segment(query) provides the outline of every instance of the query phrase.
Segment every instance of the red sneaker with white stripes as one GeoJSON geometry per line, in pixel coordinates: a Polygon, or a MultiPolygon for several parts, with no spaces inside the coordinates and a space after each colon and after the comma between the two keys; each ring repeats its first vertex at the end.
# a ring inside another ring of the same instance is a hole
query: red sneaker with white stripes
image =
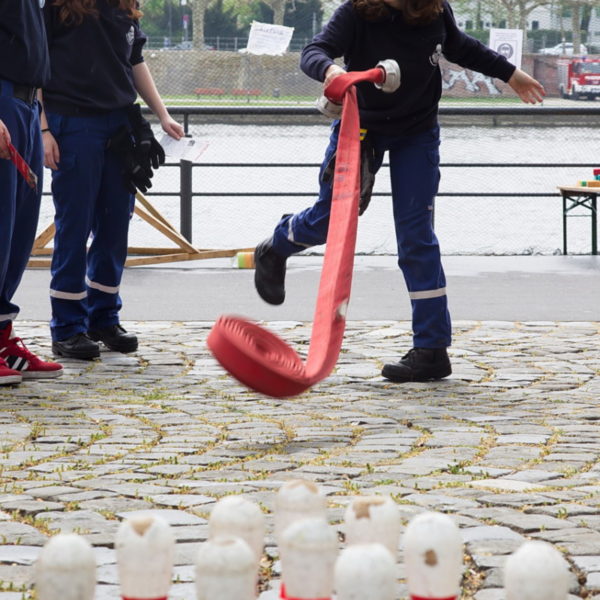
{"type": "Polygon", "coordinates": [[[0,330],[0,359],[2,359],[9,369],[21,375],[23,379],[30,379],[53,378],[63,375],[63,368],[61,364],[53,362],[45,362],[27,349],[21,338],[12,335],[12,325],[8,325],[4,330],[0,330]]]}
{"type": "Polygon", "coordinates": [[[0,385],[9,385],[21,383],[22,377],[21,373],[9,368],[5,360],[0,357],[0,385]]]}

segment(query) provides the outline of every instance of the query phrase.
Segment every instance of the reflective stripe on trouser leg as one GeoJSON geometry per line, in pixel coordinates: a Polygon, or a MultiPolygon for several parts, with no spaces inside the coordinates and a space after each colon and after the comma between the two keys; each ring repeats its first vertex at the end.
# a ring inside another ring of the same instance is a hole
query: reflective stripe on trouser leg
{"type": "Polygon", "coordinates": [[[37,190],[31,189],[10,160],[0,160],[0,329],[5,327],[18,315],[19,307],[11,301],[18,287],[30,256],[38,222],[40,202],[43,185],[43,149],[39,121],[38,104],[30,106],[13,97],[12,84],[3,80],[0,84],[0,118],[10,132],[12,143],[38,176],[37,190]]]}
{"type": "Polygon", "coordinates": [[[390,146],[390,162],[395,226],[398,246],[398,263],[403,273],[411,300],[412,310],[413,342],[415,347],[448,347],[451,343],[451,324],[447,306],[446,281],[441,261],[439,244],[432,227],[433,204],[439,182],[439,132],[437,126],[434,130],[403,139],[396,139],[390,146]]]}

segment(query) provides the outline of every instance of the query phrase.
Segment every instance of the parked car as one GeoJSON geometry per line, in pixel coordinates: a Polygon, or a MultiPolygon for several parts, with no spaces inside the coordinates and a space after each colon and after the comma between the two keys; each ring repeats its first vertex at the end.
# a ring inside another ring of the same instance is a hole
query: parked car
{"type": "MultiPolygon", "coordinates": [[[[573,42],[561,42],[555,46],[547,48],[543,48],[539,50],[539,54],[550,55],[558,55],[573,56],[573,42]]],[[[584,44],[580,44],[580,50],[579,54],[585,55],[589,52],[584,44]]]]}

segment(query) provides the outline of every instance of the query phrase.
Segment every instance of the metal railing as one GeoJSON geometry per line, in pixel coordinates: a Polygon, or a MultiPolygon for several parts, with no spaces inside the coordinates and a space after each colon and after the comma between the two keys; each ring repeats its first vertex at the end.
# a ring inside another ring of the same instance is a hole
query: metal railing
{"type": "MultiPolygon", "coordinates": [[[[255,168],[319,168],[321,163],[233,163],[192,163],[184,161],[180,163],[169,163],[165,166],[180,167],[180,188],[178,192],[148,192],[148,195],[165,196],[180,196],[180,232],[188,241],[192,242],[193,198],[227,197],[315,197],[315,190],[304,192],[273,191],[269,192],[235,192],[226,190],[215,192],[194,191],[192,183],[193,177],[193,169],[200,168],[240,169],[255,168]]],[[[581,117],[592,116],[600,119],[600,107],[579,107],[440,107],[440,117],[490,117],[493,125],[497,124],[497,119],[503,117],[526,117],[535,119],[553,117],[581,117]]],[[[215,116],[234,116],[245,115],[291,117],[320,115],[315,108],[308,107],[173,107],[169,112],[183,117],[184,128],[187,134],[190,124],[190,117],[215,116]]],[[[482,163],[464,162],[462,163],[441,163],[440,168],[470,169],[475,168],[501,168],[522,169],[539,168],[546,169],[576,167],[574,168],[596,168],[599,163],[482,163]]],[[[437,197],[494,198],[560,198],[558,192],[499,192],[495,191],[457,192],[440,192],[437,197]]],[[[389,192],[375,192],[372,196],[392,196],[389,192]]]]}
{"type": "MultiPolygon", "coordinates": [[[[180,211],[180,232],[188,241],[192,243],[192,231],[194,198],[225,197],[315,197],[315,190],[304,192],[275,191],[269,192],[236,192],[225,190],[214,192],[194,191],[193,186],[193,170],[201,168],[237,169],[260,168],[319,168],[321,163],[253,163],[249,162],[213,163],[193,163],[184,161],[176,163],[166,163],[164,167],[179,168],[179,190],[157,192],[147,191],[146,196],[179,197],[180,211]]],[[[440,118],[451,117],[486,117],[491,119],[491,126],[497,125],[497,119],[520,117],[529,119],[565,117],[594,117],[600,121],[600,109],[592,106],[579,107],[468,107],[441,107],[439,111],[440,118]]],[[[209,106],[203,107],[193,106],[169,107],[170,114],[182,117],[185,132],[189,131],[191,117],[200,118],[243,116],[310,117],[318,117],[319,113],[312,107],[293,107],[209,106]]],[[[463,162],[461,163],[441,163],[440,168],[472,169],[477,168],[523,169],[538,168],[547,169],[572,167],[579,168],[596,168],[599,163],[483,163],[463,162]]],[[[558,192],[500,192],[491,190],[478,192],[440,192],[437,197],[494,198],[560,198],[558,192]]],[[[389,192],[375,192],[373,196],[392,196],[389,192]]],[[[553,126],[551,121],[544,126],[553,126]]],[[[223,181],[229,180],[223,176],[223,181]]]]}

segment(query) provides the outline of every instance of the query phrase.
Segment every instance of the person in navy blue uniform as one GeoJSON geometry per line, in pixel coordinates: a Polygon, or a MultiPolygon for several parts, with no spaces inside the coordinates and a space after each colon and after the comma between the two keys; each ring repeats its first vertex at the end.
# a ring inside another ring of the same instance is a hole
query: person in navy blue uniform
{"type": "MultiPolygon", "coordinates": [[[[365,130],[370,149],[370,171],[374,174],[381,166],[385,151],[389,153],[393,210],[398,252],[398,264],[404,275],[412,305],[413,347],[398,363],[384,365],[382,376],[397,382],[440,379],[452,374],[447,349],[451,344],[451,322],[447,306],[446,285],[439,246],[432,224],[433,205],[439,182],[439,129],[437,116],[442,84],[439,61],[442,54],[451,62],[507,82],[525,103],[540,102],[545,91],[540,83],[510,63],[505,58],[459,30],[449,3],[442,0],[350,0],[341,5],[321,32],[303,49],[300,66],[307,75],[328,85],[332,79],[347,71],[364,71],[387,59],[398,61],[401,73],[401,86],[395,93],[385,93],[368,83],[357,84],[361,126],[365,130]],[[333,62],[337,57],[343,57],[345,70],[333,62]]],[[[271,237],[258,245],[255,251],[255,286],[262,299],[271,304],[281,304],[285,297],[284,283],[287,257],[326,241],[332,190],[330,168],[337,146],[339,122],[334,122],[329,143],[321,169],[319,198],[313,206],[296,214],[283,216],[271,237]]]]}
{"type": "MultiPolygon", "coordinates": [[[[46,166],[52,169],[52,191],[55,207],[55,233],[50,283],[52,348],[55,354],[69,358],[90,359],[100,356],[99,341],[112,350],[126,353],[135,351],[138,346],[137,336],[125,330],[120,324],[119,313],[122,305],[119,289],[127,253],[128,232],[136,185],[123,173],[126,168],[125,157],[110,147],[116,138],[122,136],[119,144],[130,141],[131,110],[139,93],[160,121],[163,131],[177,139],[183,136],[183,128],[171,118],[158,93],[142,53],[146,38],[139,25],[140,14],[136,0],[46,0],[44,12],[51,65],[51,78],[43,87],[42,125],[46,166]]],[[[152,148],[158,145],[149,128],[153,143],[152,148]]]]}
{"type": "Polygon", "coordinates": [[[36,88],[46,83],[50,74],[48,53],[40,0],[20,0],[16,2],[0,1],[0,385],[20,383],[23,378],[55,377],[62,374],[62,366],[57,363],[45,362],[28,350],[20,338],[16,337],[13,330],[13,321],[19,313],[19,307],[12,301],[29,259],[37,228],[43,180],[43,153],[36,88]],[[37,185],[30,186],[11,160],[8,144],[12,144],[37,177],[37,185]]]}

